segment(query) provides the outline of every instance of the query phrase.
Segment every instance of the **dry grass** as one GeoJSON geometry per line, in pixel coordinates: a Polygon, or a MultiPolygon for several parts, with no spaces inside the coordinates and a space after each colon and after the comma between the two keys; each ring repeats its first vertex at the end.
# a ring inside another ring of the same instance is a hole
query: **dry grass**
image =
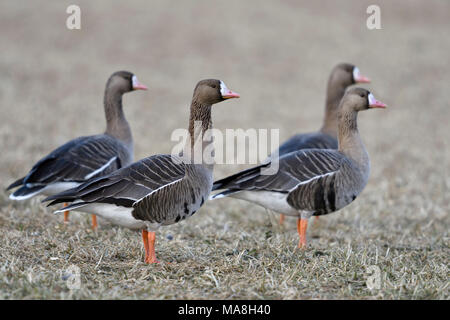
{"type": "MultiPolygon", "coordinates": [[[[450,4],[443,1],[402,1],[402,5],[380,0],[383,30],[370,31],[365,28],[365,9],[371,1],[334,2],[286,1],[282,3],[253,1],[161,1],[102,2],[78,1],[82,9],[82,31],[65,30],[66,3],[44,1],[0,3],[0,149],[0,178],[4,187],[28,170],[33,163],[56,146],[76,136],[97,133],[103,129],[102,92],[108,75],[119,68],[131,70],[150,87],[149,91],[128,94],[125,99],[127,117],[133,128],[137,159],[151,154],[169,152],[173,145],[169,138],[172,130],[187,125],[187,109],[194,85],[200,79],[213,76],[224,80],[230,88],[241,93],[241,100],[219,104],[213,113],[215,128],[279,128],[282,140],[294,133],[316,130],[321,121],[325,82],[332,65],[342,61],[353,62],[374,81],[370,86],[376,97],[390,105],[389,110],[366,112],[359,117],[360,130],[371,157],[372,171],[368,187],[352,205],[311,225],[309,231],[310,247],[304,252],[295,250],[297,239],[294,220],[288,219],[284,230],[276,224],[278,216],[244,202],[228,199],[209,202],[191,219],[160,230],[157,237],[157,256],[163,263],[150,266],[143,264],[143,250],[139,234],[113,226],[101,220],[98,233],[90,231],[88,216],[73,214],[70,226],[64,226],[61,219],[39,204],[39,199],[21,203],[11,203],[4,192],[0,197],[0,299],[69,298],[97,299],[116,298],[201,298],[296,299],[300,298],[365,299],[449,299],[449,251],[450,164],[449,127],[450,39],[448,35],[450,4]],[[66,284],[66,270],[72,263],[81,269],[81,289],[69,291],[66,284]],[[381,269],[381,290],[371,290],[366,287],[367,268],[374,265],[381,269]]],[[[243,166],[216,166],[215,177],[223,177],[243,166]]]]}

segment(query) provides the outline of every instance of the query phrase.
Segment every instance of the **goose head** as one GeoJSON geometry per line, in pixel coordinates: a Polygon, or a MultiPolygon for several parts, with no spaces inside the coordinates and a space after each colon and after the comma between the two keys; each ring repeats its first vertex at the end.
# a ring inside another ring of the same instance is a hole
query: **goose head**
{"type": "Polygon", "coordinates": [[[194,90],[193,98],[198,102],[205,105],[210,105],[218,103],[225,100],[235,98],[239,98],[240,96],[239,94],[228,89],[224,82],[220,80],[212,79],[206,79],[198,82],[194,90]]]}
{"type": "Polygon", "coordinates": [[[346,63],[339,63],[333,70],[330,76],[330,82],[336,86],[345,88],[353,84],[358,83],[370,83],[370,79],[362,75],[358,67],[352,64],[346,63]]]}
{"type": "Polygon", "coordinates": [[[384,102],[378,101],[370,91],[366,89],[357,87],[355,88],[348,89],[342,100],[341,104],[344,111],[353,111],[357,112],[373,108],[386,108],[387,106],[384,102]]]}
{"type": "Polygon", "coordinates": [[[117,91],[122,94],[136,90],[147,90],[146,86],[138,81],[137,76],[132,73],[128,71],[117,71],[111,75],[107,82],[106,89],[108,91],[110,90],[117,91]]]}

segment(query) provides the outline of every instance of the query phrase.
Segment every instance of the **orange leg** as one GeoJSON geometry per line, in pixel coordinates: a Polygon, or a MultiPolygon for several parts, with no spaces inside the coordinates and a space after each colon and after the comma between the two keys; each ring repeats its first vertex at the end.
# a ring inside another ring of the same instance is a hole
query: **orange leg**
{"type": "MultiPolygon", "coordinates": [[[[67,224],[68,224],[69,220],[69,211],[65,211],[64,214],[64,223],[67,224]]],[[[68,203],[64,203],[64,207],[67,207],[68,205],[68,203]]]]}
{"type": "Polygon", "coordinates": [[[299,236],[300,240],[299,238],[298,248],[302,248],[302,249],[306,248],[307,243],[306,238],[306,233],[307,229],[308,221],[307,219],[298,219],[297,224],[297,229],[299,236]]]}
{"type": "Polygon", "coordinates": [[[155,246],[155,239],[156,237],[155,232],[149,232],[148,235],[149,243],[150,255],[150,259],[149,263],[159,263],[159,262],[156,258],[155,249],[154,244],[155,246]]]}
{"type": "Polygon", "coordinates": [[[148,232],[147,230],[143,230],[142,233],[142,238],[144,243],[145,255],[145,263],[149,264],[152,263],[158,263],[160,262],[156,259],[155,248],[154,250],[155,236],[155,232],[148,232]]]}
{"type": "Polygon", "coordinates": [[[149,256],[149,252],[148,235],[148,231],[144,230],[142,230],[142,239],[144,244],[145,254],[145,261],[146,263],[149,256]]]}
{"type": "Polygon", "coordinates": [[[97,230],[97,226],[98,227],[96,215],[92,214],[92,228],[93,230],[97,230]]]}
{"type": "Polygon", "coordinates": [[[284,224],[285,216],[286,215],[282,214],[280,216],[280,220],[279,221],[280,225],[283,225],[284,224]]]}

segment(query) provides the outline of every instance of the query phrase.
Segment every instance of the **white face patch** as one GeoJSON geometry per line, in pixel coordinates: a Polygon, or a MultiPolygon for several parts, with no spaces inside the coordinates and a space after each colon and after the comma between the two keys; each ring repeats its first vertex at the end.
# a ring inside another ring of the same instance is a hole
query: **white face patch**
{"type": "Polygon", "coordinates": [[[133,75],[132,78],[132,85],[134,89],[139,83],[138,79],[137,79],[136,75],[133,75]]]}
{"type": "Polygon", "coordinates": [[[224,82],[220,80],[220,91],[222,96],[223,96],[227,95],[230,91],[227,87],[224,82]]]}
{"type": "Polygon", "coordinates": [[[369,92],[368,98],[369,106],[375,104],[377,101],[371,92],[370,94],[369,92]]]}
{"type": "Polygon", "coordinates": [[[360,76],[360,70],[356,67],[354,67],[353,72],[353,78],[355,81],[356,83],[356,81],[360,76]]]}

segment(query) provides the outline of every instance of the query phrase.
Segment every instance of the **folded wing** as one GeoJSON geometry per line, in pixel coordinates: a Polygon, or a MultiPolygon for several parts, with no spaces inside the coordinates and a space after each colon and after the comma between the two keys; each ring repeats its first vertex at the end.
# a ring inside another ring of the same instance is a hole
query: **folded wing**
{"type": "Polygon", "coordinates": [[[23,178],[18,180],[9,186],[8,189],[23,185],[30,187],[41,186],[57,182],[82,182],[94,177],[107,174],[116,170],[122,166],[122,161],[126,156],[126,152],[125,148],[121,143],[106,135],[99,135],[97,136],[81,137],[68,142],[55,150],[35,164],[28,174],[23,178]]]}
{"type": "Polygon", "coordinates": [[[275,174],[269,175],[262,175],[262,169],[266,169],[270,166],[276,166],[275,160],[269,163],[245,170],[239,173],[224,179],[216,181],[213,186],[213,190],[226,189],[226,193],[242,191],[268,191],[285,193],[289,193],[301,184],[306,185],[315,180],[319,179],[323,176],[331,174],[339,170],[342,162],[346,159],[340,152],[333,150],[308,149],[287,154],[279,158],[278,163],[279,169],[275,174]]]}
{"type": "Polygon", "coordinates": [[[72,205],[79,207],[80,205],[92,203],[107,203],[114,204],[125,207],[132,207],[135,202],[147,196],[156,190],[182,178],[185,176],[185,164],[173,160],[171,155],[155,155],[136,162],[127,167],[118,170],[108,175],[91,180],[77,187],[47,198],[43,201],[53,200],[49,205],[65,202],[77,202],[72,205]]]}

